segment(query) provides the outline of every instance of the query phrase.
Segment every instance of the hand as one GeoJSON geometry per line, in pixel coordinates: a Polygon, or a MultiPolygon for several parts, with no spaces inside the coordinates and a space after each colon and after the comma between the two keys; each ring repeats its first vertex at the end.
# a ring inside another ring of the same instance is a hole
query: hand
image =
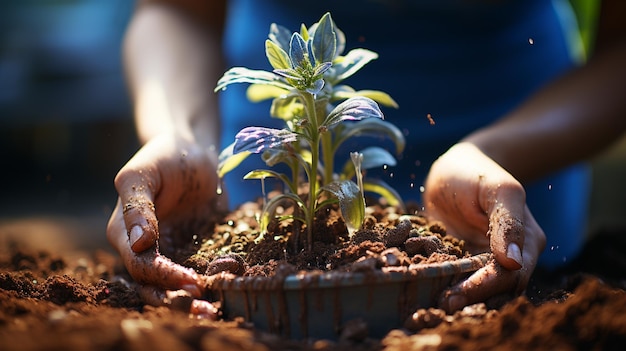
{"type": "Polygon", "coordinates": [[[540,253],[545,246],[545,235],[530,212],[525,202],[525,191],[521,184],[508,172],[470,143],[460,143],[453,147],[439,158],[432,166],[426,181],[424,199],[426,210],[431,217],[445,223],[448,233],[466,241],[467,247],[474,252],[492,251],[495,259],[463,281],[444,293],[440,302],[441,306],[450,312],[471,304],[501,295],[523,293],[536,264],[540,253]]]}
{"type": "MultiPolygon", "coordinates": [[[[202,276],[190,269],[177,264],[161,254],[173,255],[178,247],[190,241],[193,234],[209,229],[213,217],[218,215],[226,205],[224,195],[217,196],[217,178],[216,174],[217,156],[214,151],[207,150],[194,143],[169,135],[160,135],[147,142],[119,172],[114,182],[119,195],[119,199],[107,226],[107,237],[112,246],[119,252],[128,271],[135,281],[141,285],[140,293],[146,302],[153,304],[170,304],[174,298],[182,294],[196,298],[200,297],[205,288],[202,276]],[[171,290],[179,290],[176,294],[171,290]]],[[[192,313],[216,317],[216,309],[205,300],[192,300],[189,308],[192,313]]]]}

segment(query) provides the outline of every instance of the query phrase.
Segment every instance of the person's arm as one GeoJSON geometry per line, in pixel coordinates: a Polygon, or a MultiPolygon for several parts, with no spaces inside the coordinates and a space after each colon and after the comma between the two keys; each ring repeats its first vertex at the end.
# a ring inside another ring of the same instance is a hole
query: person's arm
{"type": "Polygon", "coordinates": [[[221,39],[225,14],[225,1],[148,1],[140,2],[127,31],[123,46],[123,61],[133,102],[137,129],[142,144],[159,134],[173,132],[206,146],[218,145],[220,128],[217,97],[213,92],[216,82],[223,72],[223,66],[221,60],[221,39]]]}
{"type": "MultiPolygon", "coordinates": [[[[225,1],[211,0],[173,0],[169,1],[141,1],[127,30],[123,50],[123,61],[134,108],[137,131],[142,147],[121,169],[116,176],[115,183],[119,199],[107,226],[107,237],[112,246],[118,251],[129,273],[140,286],[139,292],[147,303],[172,305],[172,299],[179,295],[171,290],[182,290],[194,297],[199,297],[206,286],[201,275],[172,261],[165,256],[176,250],[176,243],[188,242],[193,234],[207,230],[227,198],[217,196],[217,158],[220,130],[217,98],[213,90],[222,72],[221,37],[225,14],[225,1]]],[[[216,310],[207,300],[193,300],[188,312],[215,318],[216,310]]]]}
{"type": "Polygon", "coordinates": [[[521,293],[525,288],[546,242],[545,235],[526,204],[526,194],[522,183],[538,178],[558,169],[596,154],[623,134],[626,128],[626,40],[625,1],[604,0],[602,6],[597,49],[587,64],[570,72],[540,90],[508,115],[495,123],[472,133],[449,149],[432,165],[425,184],[424,203],[427,211],[432,217],[443,221],[449,231],[481,250],[488,249],[493,253],[495,260],[446,292],[440,302],[442,307],[452,311],[500,294],[521,293]]]}
{"type": "Polygon", "coordinates": [[[199,171],[194,172],[195,177],[205,177],[198,181],[206,186],[206,193],[193,201],[208,200],[216,185],[215,173],[208,169],[216,167],[220,132],[219,111],[217,97],[212,91],[223,71],[221,43],[225,13],[225,1],[206,1],[198,0],[176,1],[146,1],[140,2],[126,33],[123,49],[123,61],[133,104],[137,130],[140,141],[144,146],[116,176],[115,184],[125,208],[124,217],[130,236],[133,251],[142,252],[155,244],[159,236],[157,217],[169,216],[180,201],[180,197],[186,194],[186,186],[191,186],[191,180],[181,178],[189,175],[176,160],[176,153],[191,153],[185,159],[194,163],[203,162],[199,171]]]}
{"type": "Polygon", "coordinates": [[[588,63],[542,89],[509,115],[498,122],[468,136],[463,141],[476,145],[481,151],[494,160],[522,182],[532,180],[570,164],[591,157],[608,146],[626,131],[626,33],[625,6],[623,1],[603,1],[596,48],[588,63]]]}

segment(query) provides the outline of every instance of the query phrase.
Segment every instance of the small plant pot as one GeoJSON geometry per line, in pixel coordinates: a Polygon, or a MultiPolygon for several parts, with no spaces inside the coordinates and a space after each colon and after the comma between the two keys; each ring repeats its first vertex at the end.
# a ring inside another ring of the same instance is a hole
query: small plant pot
{"type": "Polygon", "coordinates": [[[338,339],[347,324],[356,320],[367,327],[367,336],[382,337],[391,329],[402,327],[406,319],[418,309],[435,306],[440,295],[444,290],[485,265],[491,254],[480,254],[470,257],[439,263],[413,265],[409,267],[391,267],[365,272],[334,272],[304,273],[271,277],[238,277],[225,273],[213,276],[211,287],[218,294],[225,319],[242,317],[259,329],[295,339],[311,338],[320,339],[338,339]]]}

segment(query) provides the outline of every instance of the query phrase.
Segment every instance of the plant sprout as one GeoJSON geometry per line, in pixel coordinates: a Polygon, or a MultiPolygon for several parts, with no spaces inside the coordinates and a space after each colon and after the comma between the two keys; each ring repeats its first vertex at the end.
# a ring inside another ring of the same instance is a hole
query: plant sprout
{"type": "Polygon", "coordinates": [[[281,180],[285,186],[284,192],[268,200],[260,217],[261,234],[265,233],[271,219],[275,217],[277,207],[287,199],[296,205],[294,213],[286,217],[303,223],[307,229],[306,246],[309,250],[313,240],[313,222],[317,211],[326,205],[337,203],[350,234],[361,227],[365,214],[364,191],[373,192],[387,199],[391,205],[403,206],[400,196],[382,180],[363,179],[361,170],[396,164],[394,156],[381,147],[371,147],[351,153],[339,174],[333,169],[338,148],[349,138],[366,135],[386,136],[392,140],[397,154],[403,151],[405,140],[399,129],[386,121],[378,104],[397,108],[396,102],[386,93],[373,90],[356,90],[340,83],[377,57],[377,53],[364,49],[354,49],[342,56],[345,46],[345,36],[335,25],[329,13],[325,13],[319,21],[308,28],[303,24],[298,32],[293,33],[279,25],[272,23],[264,51],[274,71],[253,70],[242,67],[235,67],[228,70],[218,82],[215,91],[219,91],[234,83],[249,83],[246,96],[254,102],[273,98],[269,116],[284,120],[286,126],[282,129],[253,126],[244,128],[237,134],[233,143],[222,151],[219,158],[218,176],[222,177],[237,166],[251,154],[259,154],[270,168],[280,163],[285,163],[292,174],[285,174],[269,169],[252,170],[243,178],[250,179],[263,179],[273,177],[281,180]],[[303,183],[309,190],[300,195],[298,189],[303,183]]]}

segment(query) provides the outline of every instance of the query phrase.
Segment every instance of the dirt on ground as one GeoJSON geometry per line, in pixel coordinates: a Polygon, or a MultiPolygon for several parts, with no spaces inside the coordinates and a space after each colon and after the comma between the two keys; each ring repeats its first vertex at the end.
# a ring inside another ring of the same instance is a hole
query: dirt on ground
{"type": "Polygon", "coordinates": [[[337,350],[621,350],[626,343],[626,234],[626,230],[594,234],[580,256],[558,271],[535,271],[525,295],[497,304],[475,304],[453,314],[434,308],[417,310],[402,328],[392,330],[382,338],[377,339],[366,336],[337,340],[289,340],[258,330],[244,320],[214,321],[197,318],[181,311],[145,305],[136,292],[118,256],[104,248],[87,252],[68,250],[62,252],[33,247],[28,243],[16,240],[3,247],[0,254],[0,349],[9,350],[337,350]]]}

